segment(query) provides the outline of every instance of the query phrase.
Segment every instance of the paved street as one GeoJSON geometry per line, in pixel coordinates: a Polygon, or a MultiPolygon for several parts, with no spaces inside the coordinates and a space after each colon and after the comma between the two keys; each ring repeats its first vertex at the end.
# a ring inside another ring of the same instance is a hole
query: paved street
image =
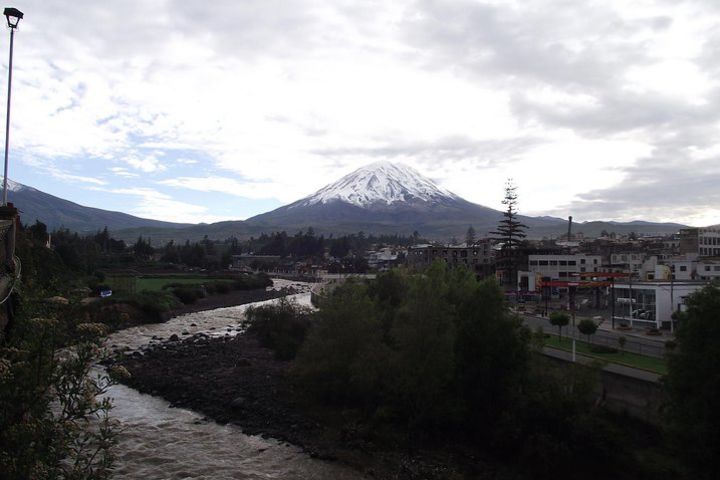
{"type": "MultiPolygon", "coordinates": [[[[626,337],[625,351],[631,352],[654,357],[661,358],[666,354],[665,342],[668,338],[648,336],[636,331],[631,332],[619,331],[614,331],[604,328],[599,328],[597,332],[592,336],[593,343],[618,348],[618,339],[621,335],[626,337]]],[[[526,325],[533,329],[541,326],[544,332],[557,335],[558,331],[557,327],[551,325],[548,318],[520,313],[520,315],[526,325]]],[[[572,336],[572,326],[562,328],[563,336],[572,336]]],[[[577,339],[585,340],[585,336],[576,331],[577,339]]]]}

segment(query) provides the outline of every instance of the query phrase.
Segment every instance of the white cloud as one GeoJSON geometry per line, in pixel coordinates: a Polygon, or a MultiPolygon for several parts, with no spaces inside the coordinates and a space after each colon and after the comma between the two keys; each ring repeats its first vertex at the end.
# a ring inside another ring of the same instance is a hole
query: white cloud
{"type": "Polygon", "coordinates": [[[140,175],[133,173],[124,168],[120,167],[111,167],[110,169],[115,175],[126,178],[136,178],[140,175]]]}
{"type": "Polygon", "coordinates": [[[263,183],[258,183],[240,182],[232,179],[221,177],[181,177],[179,178],[171,179],[160,181],[158,183],[169,186],[177,187],[206,192],[218,192],[240,197],[258,199],[265,199],[277,197],[277,192],[273,192],[277,185],[269,182],[263,183]]]}
{"type": "Polygon", "coordinates": [[[223,220],[225,218],[213,216],[206,207],[178,201],[167,195],[150,188],[138,187],[128,188],[105,189],[93,188],[100,191],[133,197],[137,197],[137,202],[126,212],[139,217],[181,223],[192,223],[211,222],[223,220]]]}
{"type": "Polygon", "coordinates": [[[167,167],[161,163],[159,159],[154,156],[146,156],[142,158],[132,157],[127,158],[126,161],[129,166],[135,169],[145,173],[161,172],[167,169],[167,167]]]}
{"type": "Polygon", "coordinates": [[[95,185],[105,185],[108,183],[106,181],[96,178],[84,176],[70,174],[59,170],[54,168],[50,168],[49,172],[53,177],[64,181],[85,183],[95,185]]]}
{"type": "MultiPolygon", "coordinates": [[[[172,187],[219,192],[251,199],[273,198],[287,203],[309,194],[352,169],[383,156],[411,164],[467,199],[498,208],[504,179],[511,176],[519,182],[526,208],[536,213],[567,207],[584,192],[604,190],[628,180],[624,170],[661,151],[667,142],[674,142],[683,156],[689,147],[715,152],[720,102],[713,39],[720,11],[703,2],[546,0],[533,2],[467,1],[328,2],[301,0],[289,6],[277,0],[217,1],[210,7],[183,0],[107,2],[44,0],[17,0],[26,15],[16,38],[11,146],[25,156],[53,160],[25,162],[25,168],[67,170],[62,165],[106,161],[114,175],[133,179],[149,190],[158,182],[172,187]],[[171,168],[182,169],[181,178],[169,178],[171,168]],[[126,11],[151,11],[151,15],[126,15],[126,11]]],[[[192,217],[211,221],[216,205],[208,204],[191,211],[192,217]]],[[[680,221],[689,214],[680,206],[663,210],[664,216],[680,221]]],[[[702,218],[713,215],[713,204],[695,206],[702,218]]],[[[74,179],[101,186],[106,180],[85,175],[74,179]]],[[[175,215],[170,209],[154,208],[158,215],[175,215]]],[[[659,218],[656,210],[647,209],[648,220],[659,218]]]]}

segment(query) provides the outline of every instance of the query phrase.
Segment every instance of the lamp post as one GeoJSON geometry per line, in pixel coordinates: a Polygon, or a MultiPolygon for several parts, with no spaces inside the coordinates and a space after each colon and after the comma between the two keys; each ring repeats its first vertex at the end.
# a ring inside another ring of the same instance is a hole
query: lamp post
{"type": "Polygon", "coordinates": [[[18,26],[19,22],[23,17],[23,13],[15,8],[4,8],[4,14],[7,19],[8,26],[10,29],[10,47],[8,73],[8,84],[7,107],[5,145],[4,168],[3,193],[2,205],[6,207],[7,203],[8,160],[9,142],[10,116],[11,96],[12,72],[14,33],[18,26]]]}

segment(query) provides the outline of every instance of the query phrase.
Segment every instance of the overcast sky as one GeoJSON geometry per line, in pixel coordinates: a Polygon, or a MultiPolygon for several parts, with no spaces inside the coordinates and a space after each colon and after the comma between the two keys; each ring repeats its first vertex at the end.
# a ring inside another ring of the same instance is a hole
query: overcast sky
{"type": "MultiPolygon", "coordinates": [[[[365,163],[382,160],[407,163],[469,201],[500,209],[504,179],[512,176],[519,188],[521,213],[591,219],[674,221],[693,225],[720,224],[720,2],[669,0],[324,1],[18,0],[14,5],[25,13],[15,40],[10,178],[85,205],[171,221],[194,222],[245,218],[302,198],[365,163]]],[[[2,86],[6,80],[8,32],[1,37],[2,86]]]]}

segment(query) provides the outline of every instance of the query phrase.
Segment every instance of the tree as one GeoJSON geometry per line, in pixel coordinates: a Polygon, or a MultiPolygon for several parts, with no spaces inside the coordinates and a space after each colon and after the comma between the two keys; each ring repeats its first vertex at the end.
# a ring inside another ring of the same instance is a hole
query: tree
{"type": "Polygon", "coordinates": [[[666,410],[669,430],[679,452],[696,472],[695,478],[717,478],[720,467],[720,418],[717,401],[720,396],[720,370],[717,366],[720,362],[720,284],[704,287],[687,298],[687,311],[681,314],[676,338],[677,348],[668,355],[668,372],[664,380],[669,402],[666,410]]]}
{"type": "Polygon", "coordinates": [[[592,320],[588,319],[583,319],[578,323],[577,327],[580,332],[581,333],[588,336],[588,341],[591,343],[590,337],[596,333],[598,326],[592,320]]]}
{"type": "Polygon", "coordinates": [[[466,234],[466,244],[469,246],[474,244],[476,239],[476,233],[475,229],[471,226],[469,226],[467,231],[466,234]]]}
{"type": "Polygon", "coordinates": [[[529,227],[518,220],[517,202],[518,204],[517,188],[510,178],[508,180],[505,187],[505,196],[502,202],[506,207],[503,217],[498,224],[496,231],[489,233],[499,236],[502,243],[501,254],[502,260],[501,267],[509,273],[503,283],[514,285],[516,283],[517,271],[516,273],[517,266],[514,258],[516,249],[520,246],[522,239],[526,237],[525,230],[529,227]]]}
{"type": "Polygon", "coordinates": [[[561,329],[569,324],[570,318],[566,313],[558,312],[552,312],[549,317],[549,322],[550,320],[551,325],[558,327],[559,339],[562,340],[561,329]]]}
{"type": "Polygon", "coordinates": [[[624,351],[627,339],[626,338],[624,335],[622,335],[618,337],[617,341],[622,353],[624,353],[624,351]]]}

